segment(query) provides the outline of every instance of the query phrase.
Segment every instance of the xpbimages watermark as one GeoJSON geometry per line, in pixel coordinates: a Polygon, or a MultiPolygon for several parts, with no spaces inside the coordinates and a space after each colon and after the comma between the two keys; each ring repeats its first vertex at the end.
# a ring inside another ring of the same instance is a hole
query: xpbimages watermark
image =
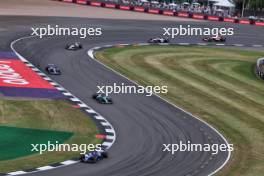
{"type": "Polygon", "coordinates": [[[162,150],[163,152],[167,152],[173,155],[177,152],[209,152],[213,154],[211,155],[215,155],[219,153],[219,152],[223,152],[227,151],[232,152],[234,149],[233,144],[194,144],[189,141],[185,142],[181,141],[178,142],[180,143],[172,144],[163,144],[163,148],[162,150]]]}
{"type": "Polygon", "coordinates": [[[55,152],[53,151],[60,152],[80,152],[80,154],[84,154],[88,151],[101,151],[102,149],[102,145],[100,144],[62,144],[57,141],[53,142],[48,140],[46,144],[31,144],[31,152],[39,152],[37,153],[42,154],[45,152],[55,152]]]}
{"type": "Polygon", "coordinates": [[[79,28],[75,27],[61,27],[58,25],[53,25],[55,26],[49,25],[45,26],[47,27],[33,27],[31,28],[32,32],[31,35],[34,36],[39,36],[37,37],[42,38],[45,36],[77,36],[83,39],[88,37],[86,36],[98,36],[102,35],[102,28],[96,27],[98,28],[90,27],[83,27],[79,28]]]}
{"type": "Polygon", "coordinates": [[[234,35],[234,28],[212,28],[204,27],[206,28],[197,27],[193,27],[190,25],[185,26],[183,25],[178,25],[180,26],[170,27],[164,27],[163,30],[164,31],[163,35],[166,36],[173,38],[174,38],[177,36],[217,36],[215,37],[222,36],[230,36],[234,35]]]}
{"type": "Polygon", "coordinates": [[[125,83],[118,84],[114,83],[115,84],[111,85],[97,86],[98,90],[97,93],[103,93],[107,96],[112,93],[115,94],[144,94],[147,96],[151,96],[154,94],[164,94],[168,93],[168,87],[166,86],[146,86],[146,87],[138,85],[125,85],[125,83]]]}

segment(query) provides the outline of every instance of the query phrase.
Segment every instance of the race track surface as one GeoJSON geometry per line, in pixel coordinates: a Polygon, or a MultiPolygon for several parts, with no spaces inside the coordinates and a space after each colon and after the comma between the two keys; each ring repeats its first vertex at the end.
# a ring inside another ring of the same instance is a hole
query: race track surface
{"type": "MultiPolygon", "coordinates": [[[[52,176],[56,175],[71,176],[85,176],[89,175],[104,176],[193,176],[203,176],[208,175],[221,166],[225,161],[227,157],[227,152],[222,152],[217,155],[213,156],[205,152],[179,152],[174,155],[162,152],[162,143],[176,143],[189,140],[193,143],[224,143],[223,139],[212,129],[203,123],[155,96],[149,97],[137,95],[125,95],[117,94],[112,96],[115,103],[109,106],[99,105],[90,97],[97,89],[96,85],[110,85],[115,82],[120,83],[132,84],[132,83],[99,64],[87,56],[86,51],[92,47],[110,44],[144,42],[152,37],[159,36],[162,34],[162,27],[167,26],[172,26],[180,24],[188,24],[183,22],[169,22],[114,20],[104,20],[72,18],[30,17],[0,17],[0,50],[10,51],[10,42],[23,36],[30,34],[30,27],[40,24],[58,24],[63,25],[78,26],[82,27],[87,24],[103,28],[103,35],[99,37],[88,38],[84,40],[71,37],[59,37],[39,39],[35,38],[27,39],[23,40],[15,45],[15,49],[26,58],[39,68],[43,70],[48,63],[52,63],[56,64],[62,69],[62,76],[50,76],[56,81],[101,114],[112,124],[116,131],[117,139],[115,143],[109,152],[110,158],[93,165],[79,163],[74,165],[69,166],[43,172],[28,174],[34,176],[52,176]],[[74,41],[80,41],[84,44],[84,49],[76,52],[66,51],[64,48],[66,44],[74,41]]],[[[258,44],[264,44],[264,28],[251,26],[239,26],[235,25],[235,36],[229,37],[227,43],[258,44]]],[[[201,42],[200,37],[179,37],[171,42],[201,42]]],[[[212,26],[212,23],[198,23],[192,22],[192,26],[212,26]]],[[[222,24],[214,23],[214,27],[222,24]]],[[[233,24],[225,24],[226,28],[233,24]]]]}

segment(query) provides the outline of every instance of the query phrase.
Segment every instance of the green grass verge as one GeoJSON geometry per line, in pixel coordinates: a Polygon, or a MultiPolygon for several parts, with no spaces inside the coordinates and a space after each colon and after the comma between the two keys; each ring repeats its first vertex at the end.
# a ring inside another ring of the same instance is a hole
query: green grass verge
{"type": "Polygon", "coordinates": [[[264,118],[263,114],[264,110],[264,83],[254,75],[253,68],[257,58],[263,57],[264,52],[250,51],[246,51],[235,49],[228,49],[204,47],[162,46],[131,46],[120,48],[112,48],[97,52],[96,57],[102,62],[142,85],[167,85],[169,90],[168,94],[162,96],[171,102],[177,105],[212,124],[226,136],[230,142],[234,144],[235,150],[229,163],[219,174],[225,176],[262,176],[264,172],[264,118]]]}
{"type": "Polygon", "coordinates": [[[31,144],[44,144],[48,142],[46,141],[52,141],[54,144],[57,140],[59,144],[63,143],[73,135],[73,133],[56,131],[42,130],[23,128],[12,127],[0,126],[0,135],[1,133],[0,140],[0,149],[1,147],[0,154],[0,161],[7,160],[15,159],[21,157],[37,153],[37,151],[31,151],[31,144]]]}
{"type": "Polygon", "coordinates": [[[72,107],[72,104],[62,100],[11,100],[2,98],[0,101],[0,135],[1,133],[0,142],[0,173],[2,173],[24,169],[28,169],[66,160],[80,155],[78,152],[46,152],[42,155],[38,154],[27,153],[27,151],[32,149],[30,143],[32,142],[35,144],[39,142],[47,144],[48,140],[55,141],[64,142],[68,144],[96,144],[101,142],[101,140],[95,138],[95,135],[99,133],[99,132],[94,122],[78,109],[72,107]],[[16,151],[13,155],[9,153],[16,151]],[[24,154],[30,154],[27,156],[24,154]]]}

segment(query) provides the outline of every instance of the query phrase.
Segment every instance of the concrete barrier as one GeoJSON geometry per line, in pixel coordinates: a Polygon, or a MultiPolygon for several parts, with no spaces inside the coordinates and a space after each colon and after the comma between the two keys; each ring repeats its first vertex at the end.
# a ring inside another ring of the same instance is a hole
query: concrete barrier
{"type": "Polygon", "coordinates": [[[103,3],[94,1],[89,3],[91,4],[89,5],[94,6],[101,7],[103,5],[101,4],[103,3]]]}
{"type": "Polygon", "coordinates": [[[207,19],[211,21],[220,21],[220,18],[217,16],[208,16],[207,19]]]}
{"type": "Polygon", "coordinates": [[[77,0],[76,3],[78,4],[82,4],[86,5],[87,4],[87,0],[77,0]]]}
{"type": "Polygon", "coordinates": [[[148,13],[156,14],[160,14],[160,10],[158,9],[148,9],[148,13]]]}
{"type": "Polygon", "coordinates": [[[163,15],[174,16],[174,12],[170,10],[166,10],[162,11],[162,13],[163,15]]]}
{"type": "Polygon", "coordinates": [[[116,4],[108,3],[110,4],[106,3],[105,2],[104,7],[109,8],[116,8],[118,6],[116,4]]]}
{"type": "Polygon", "coordinates": [[[73,0],[63,0],[61,1],[66,2],[73,3],[73,0]]]}
{"type": "Polygon", "coordinates": [[[189,13],[185,12],[179,12],[175,14],[177,15],[176,16],[180,17],[189,18],[189,13]]]}
{"type": "Polygon", "coordinates": [[[202,14],[192,14],[192,18],[197,19],[204,19],[206,17],[202,14]]]}

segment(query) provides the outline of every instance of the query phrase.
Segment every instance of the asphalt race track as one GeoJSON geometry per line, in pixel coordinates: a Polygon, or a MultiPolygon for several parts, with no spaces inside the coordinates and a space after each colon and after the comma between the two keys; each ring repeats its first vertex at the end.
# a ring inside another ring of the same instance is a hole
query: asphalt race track
{"type": "MultiPolygon", "coordinates": [[[[40,39],[36,38],[25,39],[15,44],[15,49],[22,55],[39,68],[43,70],[48,63],[52,63],[56,64],[62,69],[62,76],[50,76],[52,78],[102,115],[112,124],[116,131],[117,137],[116,141],[109,151],[110,158],[93,165],[79,163],[66,167],[30,174],[36,176],[52,176],[56,175],[71,176],[85,176],[89,175],[104,176],[193,176],[204,176],[209,175],[219,168],[226,160],[228,156],[228,152],[223,152],[213,156],[205,152],[179,152],[173,156],[162,151],[162,143],[176,143],[189,140],[193,143],[224,143],[222,137],[214,130],[200,121],[155,96],[149,97],[137,95],[112,95],[115,104],[108,106],[100,105],[93,100],[91,96],[97,89],[96,85],[110,85],[115,82],[118,83],[134,84],[104,67],[88,57],[86,53],[88,49],[97,46],[102,46],[107,44],[130,43],[144,42],[152,37],[159,36],[163,33],[162,27],[173,26],[192,23],[193,26],[212,27],[212,23],[202,22],[197,23],[193,22],[186,23],[182,22],[173,22],[114,20],[104,20],[73,18],[29,17],[6,17],[2,16],[0,19],[0,49],[6,51],[11,51],[10,46],[10,42],[31,33],[30,29],[32,26],[52,24],[66,25],[83,27],[88,25],[102,27],[103,31],[103,36],[84,39],[69,37],[57,37],[40,39]],[[81,41],[84,46],[84,50],[74,51],[66,51],[64,48],[66,44],[74,41],[81,41]]],[[[264,44],[264,28],[254,26],[225,24],[225,27],[233,26],[235,29],[235,35],[228,38],[227,43],[234,44],[264,44]]],[[[201,42],[201,37],[180,37],[171,41],[174,42],[190,42],[194,43],[201,42]]],[[[215,27],[224,24],[213,23],[215,27]]]]}

